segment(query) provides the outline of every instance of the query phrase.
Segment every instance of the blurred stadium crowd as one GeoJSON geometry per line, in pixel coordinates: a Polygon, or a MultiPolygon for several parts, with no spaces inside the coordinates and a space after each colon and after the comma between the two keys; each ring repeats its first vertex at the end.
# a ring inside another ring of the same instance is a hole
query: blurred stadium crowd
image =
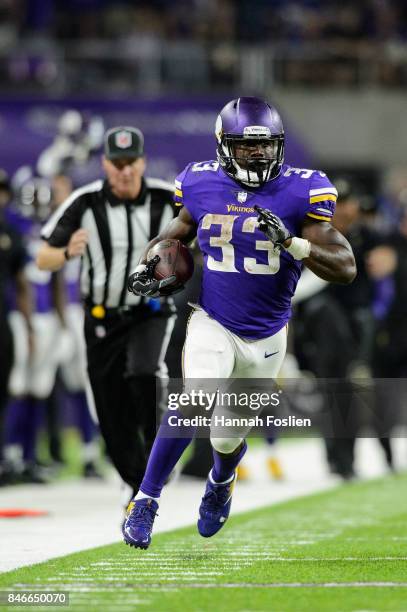
{"type": "MultiPolygon", "coordinates": [[[[158,95],[224,91],[246,93],[246,84],[263,89],[272,85],[301,87],[378,85],[402,88],[407,82],[407,4],[399,0],[329,1],[237,0],[152,0],[148,2],[93,0],[0,0],[0,70],[4,94],[60,96],[77,93],[109,97],[131,94],[158,95]]],[[[52,142],[31,165],[0,173],[0,315],[6,313],[14,336],[13,358],[0,360],[2,380],[7,376],[9,397],[0,397],[0,485],[22,482],[46,482],[66,460],[65,430],[75,428],[81,438],[80,469],[85,477],[99,477],[101,448],[96,427],[89,414],[81,332],[81,300],[78,287],[78,261],[72,261],[58,274],[40,272],[33,262],[40,239],[40,228],[52,210],[64,201],[73,188],[100,176],[77,171],[85,168],[98,169],[104,126],[101,115],[54,108],[59,118],[52,142]],[[11,244],[8,231],[15,242],[15,263],[6,269],[4,254],[11,244]]],[[[339,192],[335,224],[349,239],[357,255],[358,277],[350,287],[332,287],[306,279],[298,291],[289,352],[282,376],[289,380],[317,380],[309,394],[311,404],[335,395],[340,415],[351,413],[350,424],[343,438],[334,441],[322,427],[330,469],[345,478],[353,477],[355,437],[368,430],[380,439],[388,467],[394,469],[389,432],[406,422],[407,317],[405,313],[407,266],[407,174],[404,168],[325,168],[339,192]],[[369,414],[354,417],[352,398],[360,387],[371,392],[369,414]]],[[[196,296],[198,276],[178,298],[179,317],[167,358],[170,376],[180,376],[180,358],[189,301],[196,296]]],[[[188,473],[206,476],[207,447],[199,440],[188,473]]],[[[166,154],[181,141],[168,139],[163,145],[166,154]]],[[[172,168],[165,179],[175,176],[172,168]]]]}
{"type": "Polygon", "coordinates": [[[176,38],[194,39],[206,41],[221,40],[246,41],[290,40],[299,42],[312,39],[320,41],[331,38],[367,42],[371,40],[387,41],[406,38],[405,18],[406,10],[405,3],[400,0],[381,1],[365,0],[359,3],[315,0],[294,0],[288,3],[281,0],[240,0],[232,1],[196,0],[189,2],[182,0],[155,0],[134,2],[130,0],[69,0],[63,3],[50,0],[18,0],[14,2],[3,0],[3,8],[12,7],[10,23],[20,30],[30,34],[48,32],[52,39],[111,38],[143,32],[170,40],[176,38]]]}
{"type": "Polygon", "coordinates": [[[105,0],[0,0],[0,72],[9,87],[16,91],[50,90],[60,93],[102,90],[109,84],[109,93],[137,91],[152,93],[175,86],[181,90],[205,91],[208,85],[222,91],[230,87],[244,85],[254,70],[256,83],[315,86],[381,84],[397,87],[405,84],[407,79],[407,7],[401,0],[364,0],[360,2],[308,0],[285,2],[281,0],[196,0],[189,2],[182,0],[121,1],[105,0]]]}

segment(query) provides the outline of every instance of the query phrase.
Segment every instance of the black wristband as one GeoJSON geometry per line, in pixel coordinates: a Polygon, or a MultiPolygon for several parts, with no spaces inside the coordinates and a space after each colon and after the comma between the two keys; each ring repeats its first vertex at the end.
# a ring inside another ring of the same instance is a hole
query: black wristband
{"type": "Polygon", "coordinates": [[[71,259],[71,255],[70,257],[68,250],[68,248],[67,246],[64,250],[64,257],[66,261],[68,261],[71,259]]]}

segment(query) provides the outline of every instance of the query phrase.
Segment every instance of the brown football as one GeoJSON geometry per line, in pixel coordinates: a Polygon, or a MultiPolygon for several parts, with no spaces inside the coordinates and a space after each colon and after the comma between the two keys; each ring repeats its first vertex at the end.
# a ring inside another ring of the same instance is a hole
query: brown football
{"type": "MultiPolygon", "coordinates": [[[[167,239],[159,242],[152,247],[148,253],[147,258],[150,261],[155,255],[159,255],[160,259],[154,270],[154,277],[158,280],[174,275],[176,276],[177,280],[174,284],[177,285],[183,285],[192,277],[194,269],[194,264],[192,255],[188,248],[178,240],[174,239],[167,239]]],[[[171,285],[172,290],[175,286],[171,285]]],[[[165,293],[165,287],[164,289],[162,293],[165,293]]]]}

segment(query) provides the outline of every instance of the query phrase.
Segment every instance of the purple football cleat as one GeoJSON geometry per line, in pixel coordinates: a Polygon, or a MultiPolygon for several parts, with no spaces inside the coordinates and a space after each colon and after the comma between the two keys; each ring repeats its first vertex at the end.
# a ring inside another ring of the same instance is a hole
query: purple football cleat
{"type": "Polygon", "coordinates": [[[199,509],[198,530],[201,536],[206,537],[210,537],[217,533],[224,525],[229,515],[230,511],[233,491],[236,480],[236,471],[232,480],[225,484],[221,484],[213,483],[209,475],[206,485],[206,489],[199,509]]]}
{"type": "Polygon", "coordinates": [[[154,520],[158,509],[158,505],[156,501],[150,498],[145,498],[138,500],[132,500],[127,509],[127,515],[122,527],[122,531],[125,543],[136,548],[147,549],[151,542],[151,536],[154,520]]]}

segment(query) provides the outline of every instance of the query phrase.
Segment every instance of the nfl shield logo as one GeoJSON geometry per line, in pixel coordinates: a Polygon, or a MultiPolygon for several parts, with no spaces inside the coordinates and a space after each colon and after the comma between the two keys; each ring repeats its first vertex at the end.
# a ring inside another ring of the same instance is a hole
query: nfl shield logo
{"type": "Polygon", "coordinates": [[[237,199],[239,203],[243,203],[246,202],[248,194],[247,193],[242,191],[243,192],[238,192],[237,197],[237,199]]]}
{"type": "Polygon", "coordinates": [[[115,143],[118,148],[125,149],[130,147],[132,143],[131,134],[130,132],[124,130],[119,132],[115,135],[115,143]]]}

